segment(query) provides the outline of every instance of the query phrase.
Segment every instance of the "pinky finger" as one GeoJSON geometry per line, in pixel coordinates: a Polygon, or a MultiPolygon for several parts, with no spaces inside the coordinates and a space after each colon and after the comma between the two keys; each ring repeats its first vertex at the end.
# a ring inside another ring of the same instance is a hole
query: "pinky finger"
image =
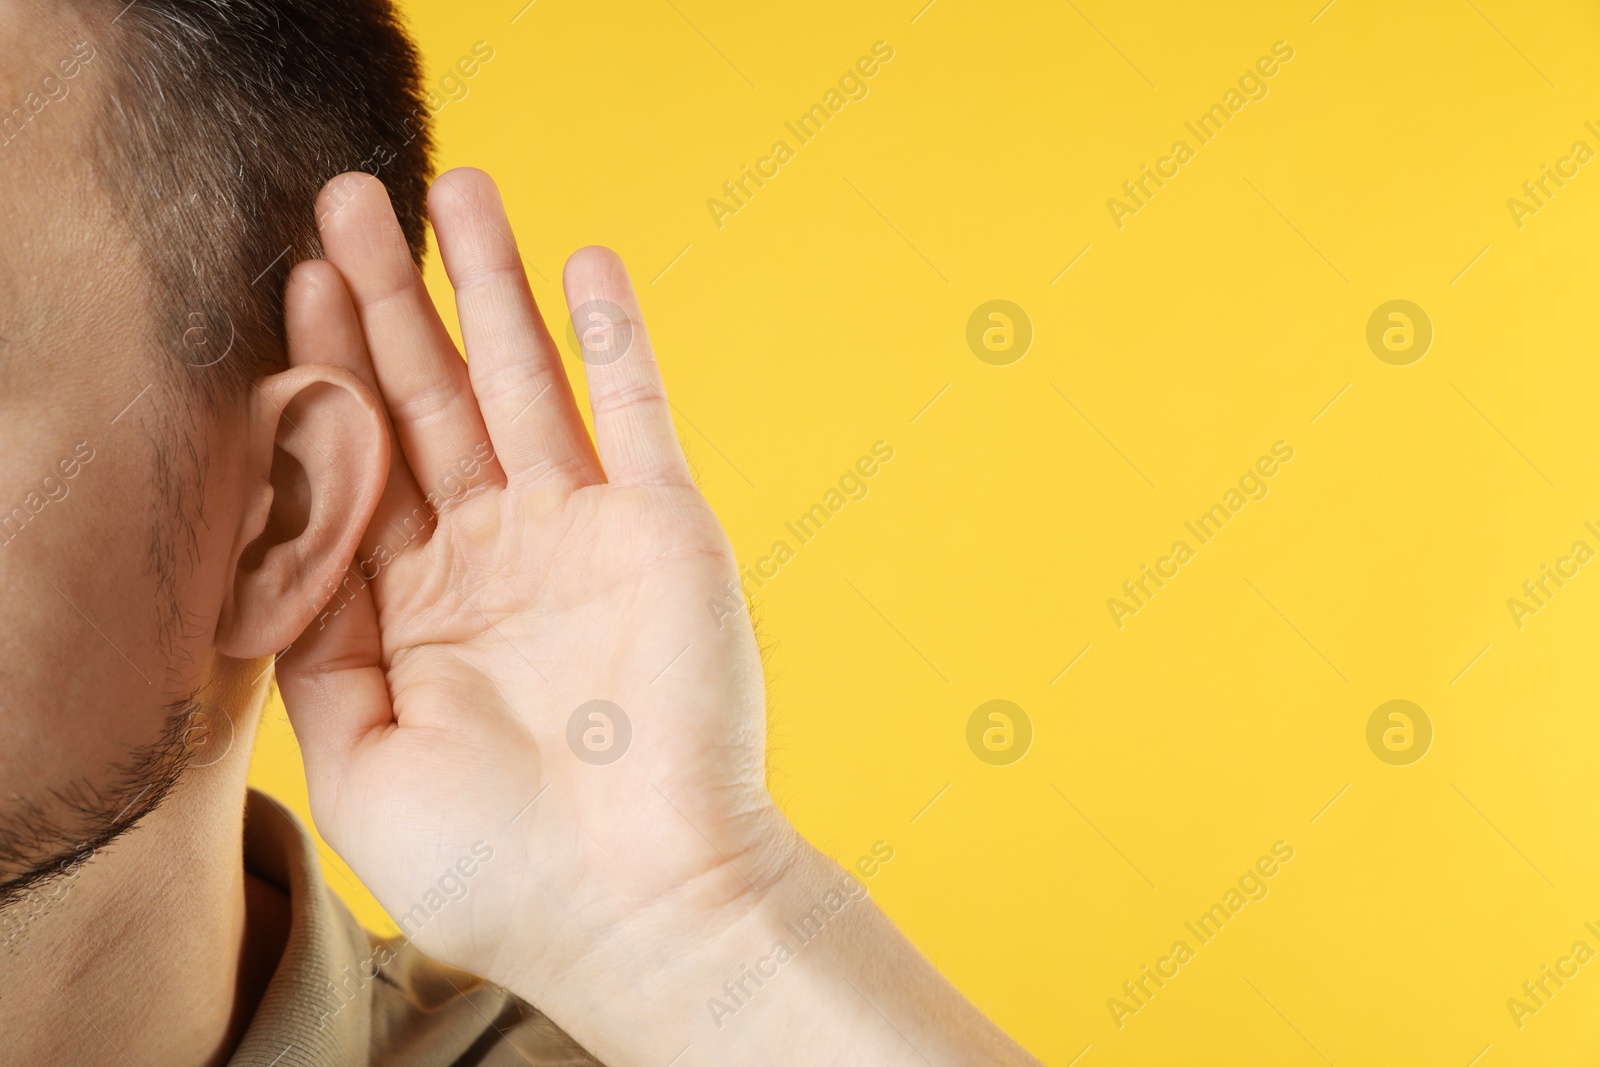
{"type": "Polygon", "coordinates": [[[585,369],[599,455],[608,481],[615,484],[694,485],[675,430],[661,377],[631,282],[619,257],[609,249],[593,246],[579,250],[568,261],[564,275],[564,288],[585,369]]]}

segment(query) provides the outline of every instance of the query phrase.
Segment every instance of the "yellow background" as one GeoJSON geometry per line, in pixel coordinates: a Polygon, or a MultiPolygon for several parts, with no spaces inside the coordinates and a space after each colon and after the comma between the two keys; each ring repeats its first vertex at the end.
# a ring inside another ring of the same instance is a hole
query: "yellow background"
{"type": "MultiPolygon", "coordinates": [[[[959,988],[1052,1067],[1171,1063],[1533,1065],[1592,1063],[1600,1049],[1600,962],[1591,962],[1519,1030],[1505,1003],[1600,922],[1597,659],[1600,563],[1591,563],[1519,630],[1505,602],[1600,521],[1593,237],[1600,229],[1600,162],[1588,165],[1519,229],[1505,203],[1600,122],[1594,5],[1476,0],[1202,4],[836,0],[780,7],[720,0],[414,0],[406,6],[435,81],[482,39],[496,55],[436,119],[443,166],[484,166],[502,182],[538,298],[559,318],[561,262],[583,243],[610,243],[631,263],[693,464],[744,561],[753,563],[879,439],[896,457],[755,598],[769,657],[772,789],[802,832],[847,864],[882,839],[896,854],[868,887],[959,988]],[[1294,461],[1121,630],[1105,605],[1279,439],[1295,447],[1294,461]],[[1280,39],[1296,53],[1228,127],[1119,230],[1105,202],[1158,157],[1280,39]],[[1105,1004],[1176,940],[1279,839],[1296,857],[1121,1030],[1105,1004]],[[1427,356],[1405,368],[1379,362],[1364,339],[1372,310],[1397,297],[1424,307],[1437,333],[1427,356]],[[1432,750],[1410,767],[1383,764],[1366,745],[1368,715],[1395,697],[1417,702],[1434,724],[1432,750]],[[964,339],[972,310],[994,298],[1024,307],[1037,333],[1027,356],[1007,367],[981,363],[964,339]],[[1020,763],[986,766],[966,747],[967,716],[995,697],[1025,708],[1036,736],[1020,763]],[[810,145],[784,130],[881,39],[896,53],[810,145]],[[705,203],[781,138],[796,157],[719,229],[705,203]]],[[[253,781],[306,809],[297,752],[281,707],[272,708],[259,739],[253,781]]],[[[341,867],[328,875],[370,924],[386,921],[341,867]]]]}

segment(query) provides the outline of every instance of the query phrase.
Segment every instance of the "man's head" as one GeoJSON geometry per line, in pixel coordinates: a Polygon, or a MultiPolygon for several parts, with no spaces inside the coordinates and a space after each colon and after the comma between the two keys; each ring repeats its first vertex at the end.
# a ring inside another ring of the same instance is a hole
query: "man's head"
{"type": "MultiPolygon", "coordinates": [[[[118,835],[162,800],[200,740],[216,743],[262,691],[265,661],[310,621],[347,563],[382,481],[383,426],[371,397],[351,378],[304,368],[284,372],[283,284],[295,262],[319,255],[314,204],[327,180],[352,169],[376,173],[388,187],[415,259],[422,255],[431,149],[417,57],[385,0],[0,0],[0,449],[0,584],[12,617],[0,637],[0,904],[118,835]]],[[[322,210],[338,210],[338,191],[322,198],[322,210]]]]}

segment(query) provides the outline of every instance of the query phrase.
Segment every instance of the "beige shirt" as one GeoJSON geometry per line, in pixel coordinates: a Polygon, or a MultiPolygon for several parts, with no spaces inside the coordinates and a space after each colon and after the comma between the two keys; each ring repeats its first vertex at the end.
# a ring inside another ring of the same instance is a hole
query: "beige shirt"
{"type": "Polygon", "coordinates": [[[470,975],[436,964],[400,938],[382,939],[364,931],[341,901],[323,884],[316,848],[295,816],[271,798],[252,790],[246,807],[245,864],[249,872],[284,891],[290,900],[291,924],[284,952],[256,1013],[229,1064],[233,1067],[319,1067],[378,1064],[388,1067],[558,1067],[596,1067],[597,1062],[544,1015],[506,991],[470,975]]]}

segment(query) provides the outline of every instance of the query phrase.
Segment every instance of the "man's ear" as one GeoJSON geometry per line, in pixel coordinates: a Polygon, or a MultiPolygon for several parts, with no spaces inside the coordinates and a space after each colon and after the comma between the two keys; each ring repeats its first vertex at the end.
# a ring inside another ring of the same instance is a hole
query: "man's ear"
{"type": "Polygon", "coordinates": [[[250,395],[249,484],[237,539],[232,584],[219,617],[215,645],[220,654],[243,660],[272,656],[295,641],[336,589],[351,561],[382,494],[390,465],[387,422],[379,401],[354,373],[339,367],[312,364],[295,367],[257,382],[250,395]]]}

